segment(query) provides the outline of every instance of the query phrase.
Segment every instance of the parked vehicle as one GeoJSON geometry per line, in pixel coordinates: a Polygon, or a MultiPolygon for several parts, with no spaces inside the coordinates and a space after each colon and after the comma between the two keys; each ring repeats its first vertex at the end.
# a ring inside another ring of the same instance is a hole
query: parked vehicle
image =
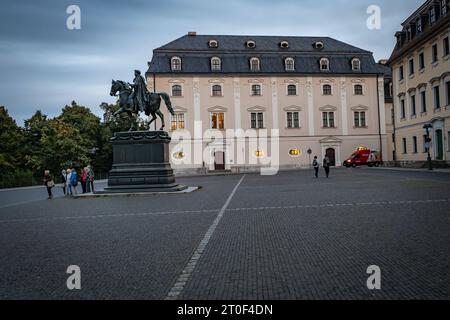
{"type": "Polygon", "coordinates": [[[365,147],[358,147],[360,148],[356,149],[348,159],[344,161],[344,166],[349,167],[355,167],[363,165],[368,165],[366,166],[373,167],[373,166],[377,167],[381,165],[381,161],[379,152],[365,147]]]}

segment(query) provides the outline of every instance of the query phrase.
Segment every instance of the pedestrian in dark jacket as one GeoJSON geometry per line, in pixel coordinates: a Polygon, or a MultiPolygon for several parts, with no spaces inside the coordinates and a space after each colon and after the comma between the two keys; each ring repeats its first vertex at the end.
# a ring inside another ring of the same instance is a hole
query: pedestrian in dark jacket
{"type": "Polygon", "coordinates": [[[88,169],[87,188],[87,192],[94,192],[94,172],[91,166],[89,164],[87,168],[88,169]]]}
{"type": "Polygon", "coordinates": [[[329,178],[330,168],[330,160],[328,156],[325,156],[325,157],[323,161],[323,167],[325,171],[326,175],[326,178],[329,178]]]}
{"type": "Polygon", "coordinates": [[[53,197],[52,193],[52,189],[54,186],[54,182],[51,175],[49,170],[47,170],[44,172],[44,176],[43,181],[45,186],[46,186],[48,194],[48,199],[52,199],[53,197]]]}
{"type": "Polygon", "coordinates": [[[314,170],[315,179],[316,178],[318,178],[319,167],[319,163],[317,159],[317,156],[314,156],[314,159],[312,163],[314,170]]]}
{"type": "Polygon", "coordinates": [[[66,195],[67,179],[67,174],[66,170],[63,169],[61,172],[61,177],[62,187],[64,195],[66,195]]]}

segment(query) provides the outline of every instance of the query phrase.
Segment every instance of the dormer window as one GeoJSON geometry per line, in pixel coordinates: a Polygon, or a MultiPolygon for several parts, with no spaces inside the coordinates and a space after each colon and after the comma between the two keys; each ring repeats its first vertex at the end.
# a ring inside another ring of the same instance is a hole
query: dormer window
{"type": "Polygon", "coordinates": [[[283,41],[280,43],[280,47],[284,49],[290,48],[289,47],[289,43],[287,41],[283,41]]]}
{"type": "Polygon", "coordinates": [[[416,23],[417,33],[421,33],[423,31],[422,24],[422,17],[418,17],[416,21],[416,23]]]}
{"type": "Polygon", "coordinates": [[[221,71],[221,59],[217,57],[213,57],[212,59],[211,57],[211,71],[221,71]]]}
{"type": "Polygon", "coordinates": [[[319,41],[317,43],[316,41],[313,45],[313,46],[315,49],[319,49],[319,50],[324,48],[324,46],[323,42],[319,41]]]}
{"type": "Polygon", "coordinates": [[[171,67],[172,71],[181,71],[182,67],[182,65],[181,58],[177,57],[172,57],[171,60],[171,67]]]}
{"type": "Polygon", "coordinates": [[[430,8],[429,13],[430,25],[433,25],[436,21],[436,10],[434,6],[430,8]]]}
{"type": "Polygon", "coordinates": [[[359,58],[353,58],[351,64],[352,62],[352,70],[355,71],[360,71],[361,67],[361,63],[359,58]]]}
{"type": "Polygon", "coordinates": [[[446,15],[448,11],[447,4],[447,0],[441,0],[441,10],[442,16],[445,16],[446,15]]]}
{"type": "Polygon", "coordinates": [[[218,48],[219,44],[218,46],[218,41],[214,40],[210,40],[208,43],[208,46],[211,48],[218,48]]]}
{"type": "Polygon", "coordinates": [[[257,58],[255,57],[250,59],[250,70],[253,71],[260,71],[260,60],[257,58]]]}
{"type": "Polygon", "coordinates": [[[285,61],[285,70],[288,71],[295,71],[295,60],[292,58],[286,58],[285,61]]]}
{"type": "Polygon", "coordinates": [[[246,47],[252,49],[256,47],[256,43],[254,41],[250,40],[246,42],[246,47]]]}
{"type": "Polygon", "coordinates": [[[329,60],[326,58],[322,58],[320,61],[320,70],[323,71],[329,71],[329,60]]]}

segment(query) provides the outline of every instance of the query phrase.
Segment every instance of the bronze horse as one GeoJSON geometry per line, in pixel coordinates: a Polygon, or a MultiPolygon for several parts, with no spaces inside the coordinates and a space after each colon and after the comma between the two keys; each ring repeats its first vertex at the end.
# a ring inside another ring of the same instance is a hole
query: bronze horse
{"type": "MultiPolygon", "coordinates": [[[[127,83],[123,81],[119,80],[112,80],[112,84],[110,94],[112,96],[116,96],[119,92],[119,103],[120,109],[114,113],[114,117],[123,113],[127,113],[129,119],[131,124],[129,131],[133,131],[133,127],[135,116],[139,116],[139,110],[136,108],[134,108],[134,103],[130,97],[133,91],[132,87],[127,83]]],[[[161,99],[163,99],[169,112],[174,116],[174,111],[168,94],[163,92],[159,93],[151,93],[147,91],[146,94],[148,95],[149,101],[145,105],[144,113],[148,116],[153,116],[149,124],[150,125],[157,119],[157,115],[161,118],[162,124],[160,131],[163,131],[165,126],[164,117],[163,113],[160,111],[161,99]]]]}

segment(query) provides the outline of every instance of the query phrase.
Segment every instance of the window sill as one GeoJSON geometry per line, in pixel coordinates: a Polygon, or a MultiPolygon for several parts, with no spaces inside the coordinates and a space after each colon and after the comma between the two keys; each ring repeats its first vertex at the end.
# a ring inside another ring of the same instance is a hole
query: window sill
{"type": "Polygon", "coordinates": [[[323,129],[338,129],[338,127],[320,127],[323,129]]]}
{"type": "Polygon", "coordinates": [[[410,74],[409,77],[409,79],[414,79],[415,75],[416,74],[410,74]]]}
{"type": "Polygon", "coordinates": [[[422,111],[421,116],[426,116],[427,114],[427,112],[423,112],[422,111]]]}
{"type": "Polygon", "coordinates": [[[444,59],[442,60],[446,61],[450,59],[450,54],[448,54],[442,58],[444,59]]]}
{"type": "Polygon", "coordinates": [[[225,96],[221,95],[220,96],[218,95],[212,95],[209,97],[214,98],[222,98],[225,96]]]}
{"type": "Polygon", "coordinates": [[[184,96],[171,96],[171,98],[184,98],[184,96]]]}
{"type": "Polygon", "coordinates": [[[353,126],[353,129],[368,129],[368,126],[353,126]]]}
{"type": "Polygon", "coordinates": [[[285,127],[286,130],[298,130],[302,129],[302,127],[285,127]]]}
{"type": "Polygon", "coordinates": [[[405,122],[407,120],[404,116],[404,118],[402,118],[401,117],[400,122],[405,122]]]}
{"type": "Polygon", "coordinates": [[[436,62],[432,62],[432,67],[434,68],[438,66],[439,65],[439,61],[434,61],[436,62]]]}
{"type": "Polygon", "coordinates": [[[405,80],[404,82],[404,79],[400,79],[402,80],[399,80],[399,83],[400,85],[404,84],[405,80]]]}
{"type": "Polygon", "coordinates": [[[417,115],[411,115],[410,119],[416,119],[417,117],[417,115]]]}
{"type": "Polygon", "coordinates": [[[439,107],[440,108],[435,108],[434,111],[434,113],[438,113],[441,112],[441,108],[439,107]]]}
{"type": "Polygon", "coordinates": [[[425,68],[421,68],[419,71],[420,74],[423,74],[425,72],[425,68]]]}

